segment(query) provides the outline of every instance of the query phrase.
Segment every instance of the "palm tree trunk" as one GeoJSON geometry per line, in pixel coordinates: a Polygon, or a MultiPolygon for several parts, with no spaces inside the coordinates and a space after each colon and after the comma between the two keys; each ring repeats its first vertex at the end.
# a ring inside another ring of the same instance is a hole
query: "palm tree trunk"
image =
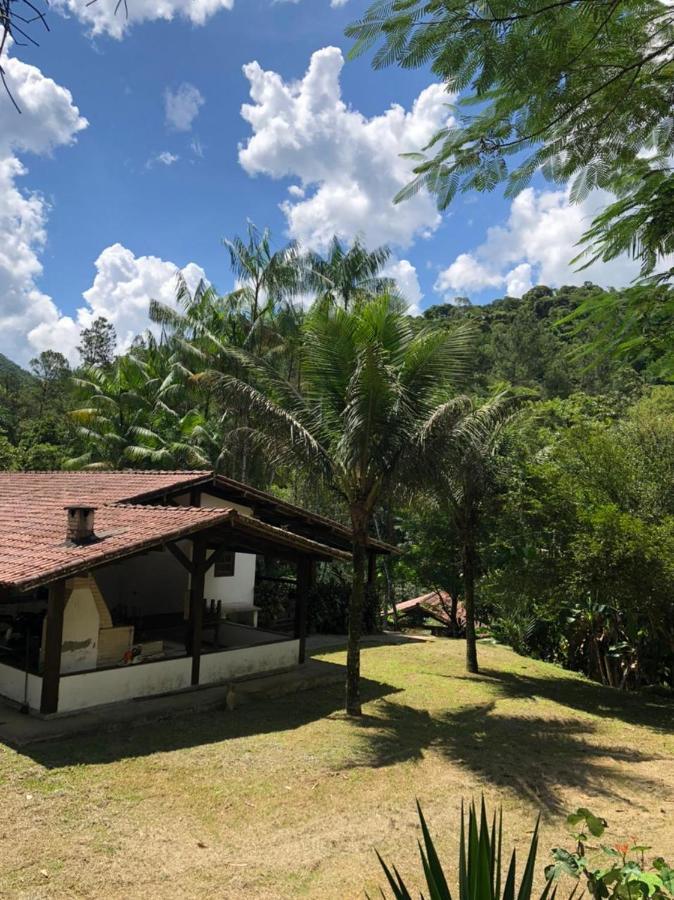
{"type": "Polygon", "coordinates": [[[475,623],[475,597],[474,593],[475,571],[475,550],[472,539],[468,536],[464,539],[463,554],[463,570],[464,596],[466,619],[466,663],[468,672],[475,674],[479,672],[477,653],[475,623]]]}
{"type": "Polygon", "coordinates": [[[353,532],[353,560],[352,587],[350,600],[347,657],[346,698],[346,711],[348,715],[357,716],[362,715],[360,690],[360,646],[362,626],[367,558],[366,544],[367,540],[367,530],[364,515],[352,512],[353,532]]]}

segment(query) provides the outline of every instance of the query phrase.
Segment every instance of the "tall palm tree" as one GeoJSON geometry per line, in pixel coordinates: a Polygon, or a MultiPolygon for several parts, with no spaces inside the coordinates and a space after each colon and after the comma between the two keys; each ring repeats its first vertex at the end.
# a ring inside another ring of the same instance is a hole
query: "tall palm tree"
{"type": "Polygon", "coordinates": [[[290,294],[280,305],[270,307],[264,321],[259,317],[254,330],[248,301],[240,289],[221,297],[213,286],[202,283],[192,292],[179,272],[176,283],[176,306],[153,300],[150,305],[150,319],[162,327],[163,338],[173,351],[173,368],[161,388],[159,400],[177,411],[186,395],[193,401],[180,422],[182,436],[192,444],[195,453],[204,455],[201,461],[195,456],[195,464],[203,465],[206,459],[210,467],[244,481],[253,479],[256,483],[266,480],[267,468],[248,423],[248,411],[226,409],[214,394],[212,378],[205,378],[203,374],[217,372],[235,374],[240,373],[240,363],[232,356],[231,349],[252,350],[290,378],[298,379],[299,371],[301,310],[293,306],[290,294]]]}
{"type": "Polygon", "coordinates": [[[156,342],[152,335],[146,335],[128,354],[118,357],[111,367],[93,367],[79,371],[73,380],[82,405],[70,413],[83,449],[79,455],[67,461],[67,468],[85,468],[118,469],[133,465],[149,468],[178,468],[211,466],[216,455],[207,440],[207,428],[200,413],[190,406],[191,395],[188,372],[175,360],[168,346],[156,342]]]}
{"type": "Polygon", "coordinates": [[[307,466],[316,475],[324,477],[349,510],[353,536],[352,575],[347,659],[346,710],[351,715],[360,715],[360,644],[368,543],[374,512],[389,479],[405,457],[420,454],[430,431],[439,430],[445,417],[455,414],[451,391],[466,370],[471,353],[472,340],[465,326],[452,331],[427,326],[418,331],[412,327],[401,299],[382,294],[367,301],[356,299],[347,307],[316,303],[304,322],[303,375],[301,392],[268,362],[243,351],[230,351],[242,368],[242,376],[214,373],[212,377],[229,404],[237,402],[248,410],[278,458],[307,466]]]}
{"type": "Polygon", "coordinates": [[[334,236],[325,257],[313,252],[306,253],[303,259],[304,274],[303,283],[306,290],[315,294],[317,298],[341,304],[346,311],[358,297],[396,291],[393,279],[382,277],[380,272],[390,257],[390,249],[384,245],[369,252],[358,237],[348,249],[334,236]]]}
{"type": "Polygon", "coordinates": [[[258,333],[265,318],[280,304],[293,297],[299,291],[300,271],[300,258],[296,245],[292,243],[277,251],[272,251],[270,230],[266,228],[262,231],[249,221],[246,239],[236,236],[230,240],[225,238],[224,243],[229,253],[231,269],[237,280],[237,287],[231,296],[247,306],[251,325],[251,344],[257,351],[262,343],[258,333]]]}
{"type": "Polygon", "coordinates": [[[249,341],[252,327],[247,301],[242,291],[238,290],[223,296],[218,293],[214,286],[201,281],[192,292],[179,271],[176,276],[175,306],[151,299],[149,309],[149,316],[151,321],[161,326],[164,340],[191,355],[195,347],[208,346],[208,335],[215,334],[228,343],[243,347],[249,341]]]}
{"type": "Polygon", "coordinates": [[[453,421],[447,420],[448,427],[434,429],[433,441],[427,443],[427,462],[433,463],[435,489],[451,514],[453,528],[460,542],[462,566],[463,595],[466,617],[466,664],[469,672],[478,674],[475,616],[475,585],[479,561],[479,533],[484,508],[494,488],[493,462],[504,427],[513,418],[525,397],[502,391],[484,402],[466,398],[463,408],[453,421]]]}

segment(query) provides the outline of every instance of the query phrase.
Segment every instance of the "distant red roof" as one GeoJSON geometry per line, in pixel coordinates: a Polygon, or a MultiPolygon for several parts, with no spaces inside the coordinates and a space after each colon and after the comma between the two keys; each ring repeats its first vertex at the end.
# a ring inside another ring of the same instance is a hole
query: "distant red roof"
{"type": "MultiPolygon", "coordinates": [[[[396,612],[401,613],[408,612],[413,609],[420,608],[429,616],[444,625],[450,625],[451,623],[448,611],[451,606],[451,598],[449,594],[443,591],[433,591],[415,598],[400,602],[396,606],[396,612]]],[[[459,601],[457,605],[457,622],[461,625],[465,620],[465,610],[463,603],[459,601]]]]}

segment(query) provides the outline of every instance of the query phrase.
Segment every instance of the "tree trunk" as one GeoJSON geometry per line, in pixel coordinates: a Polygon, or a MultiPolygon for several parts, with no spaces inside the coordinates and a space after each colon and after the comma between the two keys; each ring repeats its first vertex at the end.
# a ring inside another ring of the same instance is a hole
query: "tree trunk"
{"type": "Polygon", "coordinates": [[[349,623],[347,659],[346,696],[346,711],[348,715],[357,716],[362,715],[360,691],[360,639],[361,641],[367,558],[366,544],[367,532],[365,524],[360,517],[352,514],[353,530],[353,562],[352,585],[349,612],[349,623]]]}
{"type": "Polygon", "coordinates": [[[458,611],[458,595],[452,593],[451,597],[450,618],[452,636],[457,637],[459,632],[457,615],[458,611]]]}
{"type": "MultiPolygon", "coordinates": [[[[384,622],[386,623],[389,609],[392,609],[393,623],[394,630],[399,631],[399,619],[396,602],[394,595],[393,582],[390,567],[389,555],[383,555],[381,563],[385,578],[386,586],[384,605],[384,622]]],[[[385,506],[384,525],[384,540],[390,544],[394,544],[395,534],[392,503],[389,495],[385,506]]],[[[382,538],[378,521],[376,515],[374,521],[377,536],[378,540],[382,538]]]]}
{"type": "Polygon", "coordinates": [[[466,663],[468,672],[475,674],[479,672],[477,653],[475,623],[475,598],[474,593],[475,571],[475,550],[471,539],[466,537],[463,548],[463,568],[464,598],[466,618],[466,663]]]}

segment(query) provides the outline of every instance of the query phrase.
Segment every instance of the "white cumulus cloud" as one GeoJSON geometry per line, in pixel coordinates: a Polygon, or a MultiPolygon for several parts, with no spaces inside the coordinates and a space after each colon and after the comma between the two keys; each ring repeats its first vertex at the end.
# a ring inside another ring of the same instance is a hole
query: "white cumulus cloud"
{"type": "Polygon", "coordinates": [[[41,253],[47,240],[48,203],[41,194],[22,190],[21,178],[27,174],[27,167],[19,155],[28,152],[47,155],[60,146],[71,144],[88,123],[80,114],[69,91],[42,74],[40,70],[9,55],[3,60],[8,86],[23,112],[19,115],[9,102],[0,103],[0,233],[3,237],[0,243],[0,352],[24,363],[30,355],[26,334],[40,323],[58,320],[58,310],[52,299],[39,289],[37,281],[42,273],[41,253]]]}
{"type": "Polygon", "coordinates": [[[239,161],[248,174],[300,179],[282,206],[291,236],[316,249],[325,248],[334,234],[347,241],[361,234],[369,246],[387,243],[407,248],[416,237],[430,235],[441,221],[432,198],[424,192],[397,206],[392,198],[411,178],[412,163],[400,154],[421,148],[448,119],[449,97],[441,85],[434,84],[422,91],[409,111],[396,104],[378,116],[367,117],[346,105],[341,96],[340,77],[344,61],[341,50],[329,46],[314,53],[304,77],[296,82],[287,82],[276,72],[263,70],[256,61],[243,67],[250,86],[251,103],[243,105],[241,115],[251,125],[252,135],[239,150],[239,161]]]}
{"type": "MultiPolygon", "coordinates": [[[[28,171],[22,157],[28,153],[48,155],[58,147],[71,144],[88,123],[81,115],[69,91],[45,76],[36,68],[9,55],[4,61],[8,85],[22,110],[20,116],[8,102],[0,104],[0,233],[3,237],[0,243],[0,352],[24,364],[37,352],[51,348],[61,351],[73,361],[77,361],[76,348],[81,328],[90,324],[96,316],[103,315],[110,319],[118,330],[120,349],[124,349],[136,334],[148,328],[148,301],[154,297],[168,303],[175,303],[175,264],[151,256],[135,257],[131,251],[117,244],[103,251],[96,262],[97,273],[92,286],[84,295],[84,303],[74,316],[63,316],[52,298],[39,289],[38,281],[42,273],[41,254],[46,244],[49,206],[42,194],[22,190],[21,181],[28,171]]],[[[189,287],[194,288],[204,273],[197,265],[189,264],[184,271],[189,287]]]]}
{"type": "Polygon", "coordinates": [[[410,315],[419,315],[419,305],[423,296],[416,269],[412,263],[406,259],[390,261],[382,271],[382,276],[394,279],[397,284],[399,292],[408,303],[410,315]]]}
{"type": "MultiPolygon", "coordinates": [[[[158,334],[158,329],[150,325],[148,314],[150,300],[155,299],[175,308],[177,265],[154,256],[135,256],[133,252],[118,242],[104,249],[95,262],[96,274],[92,285],[83,295],[86,304],[77,310],[74,316],[62,316],[38,325],[29,333],[29,342],[38,350],[57,348],[76,363],[78,359],[76,350],[81,329],[90,325],[95,318],[102,316],[112,322],[116,329],[119,351],[127,350],[134,337],[149,328],[158,334]]],[[[188,285],[192,292],[205,276],[204,270],[193,262],[181,269],[188,285]]]]}
{"type": "Polygon", "coordinates": [[[164,96],[166,124],[175,131],[190,131],[193,123],[205,101],[200,91],[193,85],[189,83],[183,83],[174,91],[167,89],[164,96]]]}
{"type": "Polygon", "coordinates": [[[132,25],[155,20],[170,20],[180,17],[195,25],[204,25],[206,21],[221,10],[231,10],[235,0],[128,0],[128,16],[122,3],[118,8],[117,0],[98,0],[90,5],[84,0],[52,0],[52,5],[62,13],[76,17],[87,25],[93,35],[105,34],[118,39],[123,37],[125,33],[132,25]]]}
{"type": "Polygon", "coordinates": [[[460,254],[437,278],[434,289],[449,298],[452,294],[492,288],[502,290],[512,296],[522,296],[533,284],[540,283],[555,287],[565,284],[580,284],[589,279],[603,286],[625,287],[639,272],[638,263],[624,255],[608,263],[595,263],[580,272],[569,263],[579,252],[578,241],[597,213],[611,197],[603,191],[596,191],[580,204],[571,204],[568,190],[539,190],[528,187],[513,200],[508,218],[504,225],[489,228],[485,241],[471,252],[460,254]]]}

